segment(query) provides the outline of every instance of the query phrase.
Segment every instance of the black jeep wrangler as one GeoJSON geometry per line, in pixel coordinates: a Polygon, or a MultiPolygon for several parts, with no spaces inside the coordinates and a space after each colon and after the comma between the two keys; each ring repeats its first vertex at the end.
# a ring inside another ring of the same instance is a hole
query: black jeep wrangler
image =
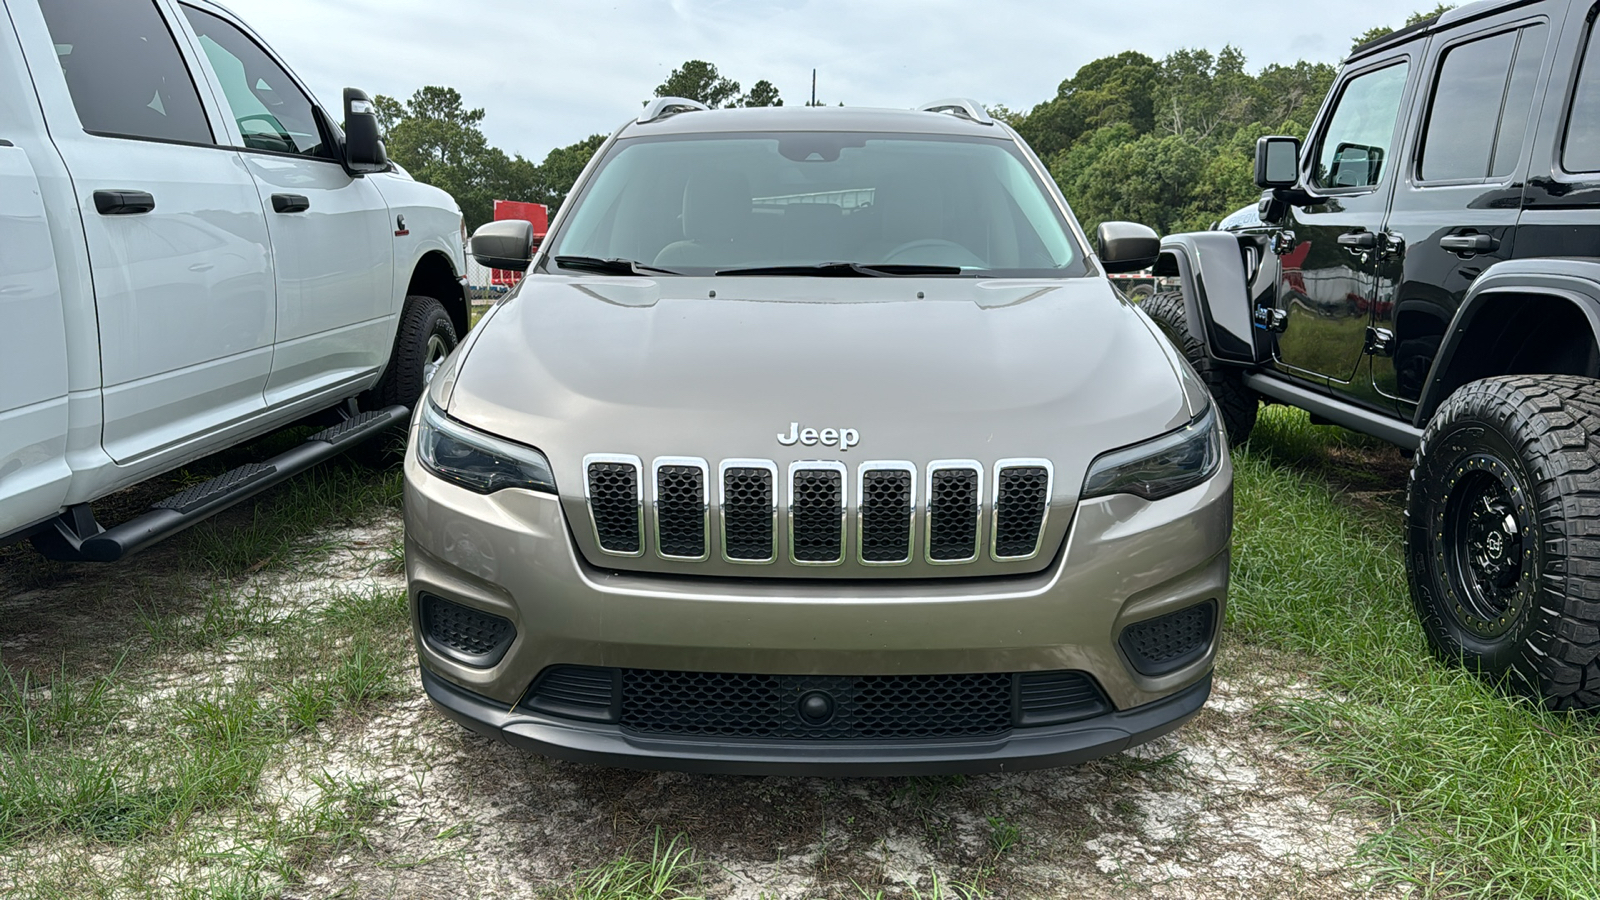
{"type": "Polygon", "coordinates": [[[1415,452],[1407,508],[1406,558],[1411,594],[1431,644],[1441,656],[1511,680],[1555,708],[1600,708],[1600,45],[1594,0],[1479,0],[1358,48],[1343,67],[1303,149],[1294,137],[1263,137],[1257,146],[1256,181],[1266,191],[1258,207],[1228,217],[1216,231],[1167,237],[1157,274],[1178,277],[1182,290],[1158,294],[1143,304],[1210,384],[1234,444],[1249,437],[1261,399],[1303,407],[1316,418],[1374,435],[1415,452]]]}

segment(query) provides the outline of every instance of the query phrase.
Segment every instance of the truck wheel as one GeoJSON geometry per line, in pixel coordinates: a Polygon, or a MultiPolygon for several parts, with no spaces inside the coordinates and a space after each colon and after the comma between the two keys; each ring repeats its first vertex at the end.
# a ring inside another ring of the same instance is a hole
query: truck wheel
{"type": "Polygon", "coordinates": [[[1407,511],[1406,564],[1412,599],[1433,651],[1448,662],[1459,662],[1542,700],[1553,709],[1586,709],[1600,706],[1600,381],[1572,376],[1509,376],[1470,383],[1450,396],[1429,423],[1412,469],[1407,511]]]}
{"type": "Polygon", "coordinates": [[[389,364],[380,380],[371,391],[368,401],[362,404],[366,409],[377,409],[397,405],[414,408],[433,372],[457,344],[457,335],[448,313],[437,299],[423,295],[411,295],[406,299],[389,364]]]}
{"type": "Polygon", "coordinates": [[[1230,446],[1236,446],[1247,440],[1255,424],[1259,408],[1259,396],[1244,384],[1241,373],[1233,367],[1221,366],[1207,356],[1201,342],[1189,330],[1182,291],[1169,291],[1155,294],[1139,305],[1150,316],[1183,354],[1210,391],[1221,413],[1230,446]]]}

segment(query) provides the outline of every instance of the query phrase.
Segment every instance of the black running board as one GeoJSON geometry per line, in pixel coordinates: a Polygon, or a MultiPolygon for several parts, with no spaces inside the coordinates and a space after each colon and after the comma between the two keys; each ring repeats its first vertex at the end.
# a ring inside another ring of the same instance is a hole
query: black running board
{"type": "Polygon", "coordinates": [[[114,562],[127,557],[384,432],[408,419],[411,411],[402,405],[359,414],[313,435],[298,446],[264,462],[244,465],[184,490],[153,505],[147,513],[108,529],[100,528],[87,504],[78,504],[61,515],[50,527],[32,536],[36,547],[48,558],[67,561],[114,562]]]}
{"type": "Polygon", "coordinates": [[[1304,409],[1333,423],[1380,439],[1409,450],[1415,450],[1421,445],[1422,431],[1404,420],[1360,407],[1334,397],[1285,380],[1265,375],[1252,373],[1244,376],[1244,384],[1259,393],[1284,403],[1304,409]]]}

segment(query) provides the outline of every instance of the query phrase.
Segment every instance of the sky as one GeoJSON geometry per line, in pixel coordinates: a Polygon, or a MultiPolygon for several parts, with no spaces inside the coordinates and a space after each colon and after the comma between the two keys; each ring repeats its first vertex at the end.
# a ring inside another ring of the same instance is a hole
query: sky
{"type": "Polygon", "coordinates": [[[1096,4],[1073,0],[474,0],[222,0],[266,40],[330,110],[338,111],[344,86],[405,99],[425,84],[457,88],[469,107],[488,110],[482,127],[491,144],[539,162],[550,149],[613,130],[637,112],[671,71],[689,59],[705,59],[746,88],[762,78],[774,83],[789,106],[809,100],[812,68],[817,70],[817,98],[831,105],[909,107],[954,95],[1024,110],[1055,95],[1059,83],[1091,60],[1133,48],[1157,58],[1179,48],[1239,46],[1253,68],[1302,59],[1338,62],[1356,35],[1376,25],[1400,26],[1413,5],[1385,0],[1344,0],[1314,16],[1305,0],[1112,0],[1096,4]]]}

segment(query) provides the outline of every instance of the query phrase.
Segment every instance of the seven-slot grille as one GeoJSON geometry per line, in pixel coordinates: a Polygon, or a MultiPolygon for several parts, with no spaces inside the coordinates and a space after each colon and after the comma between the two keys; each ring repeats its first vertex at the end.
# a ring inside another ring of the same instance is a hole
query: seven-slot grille
{"type": "MultiPolygon", "coordinates": [[[[832,566],[842,564],[853,547],[861,566],[905,566],[920,554],[933,565],[972,563],[979,559],[987,536],[989,557],[1000,562],[1034,559],[1041,549],[1053,485],[1053,468],[1048,460],[1000,460],[993,468],[992,505],[985,507],[985,465],[973,460],[939,461],[929,464],[924,477],[911,462],[864,462],[855,473],[855,526],[846,527],[851,473],[841,461],[810,461],[791,463],[780,485],[778,465],[768,460],[724,460],[716,470],[718,533],[722,559],[732,563],[769,564],[778,558],[779,521],[785,521],[788,559],[797,566],[832,566]],[[786,517],[780,520],[780,493],[786,502],[786,517]],[[918,510],[918,493],[926,492],[922,510],[918,510]]],[[[597,544],[610,555],[639,557],[645,548],[644,481],[650,481],[655,554],[662,559],[696,562],[710,559],[712,539],[711,467],[701,458],[658,457],[648,469],[635,457],[597,453],[585,458],[586,494],[597,544]]]]}

